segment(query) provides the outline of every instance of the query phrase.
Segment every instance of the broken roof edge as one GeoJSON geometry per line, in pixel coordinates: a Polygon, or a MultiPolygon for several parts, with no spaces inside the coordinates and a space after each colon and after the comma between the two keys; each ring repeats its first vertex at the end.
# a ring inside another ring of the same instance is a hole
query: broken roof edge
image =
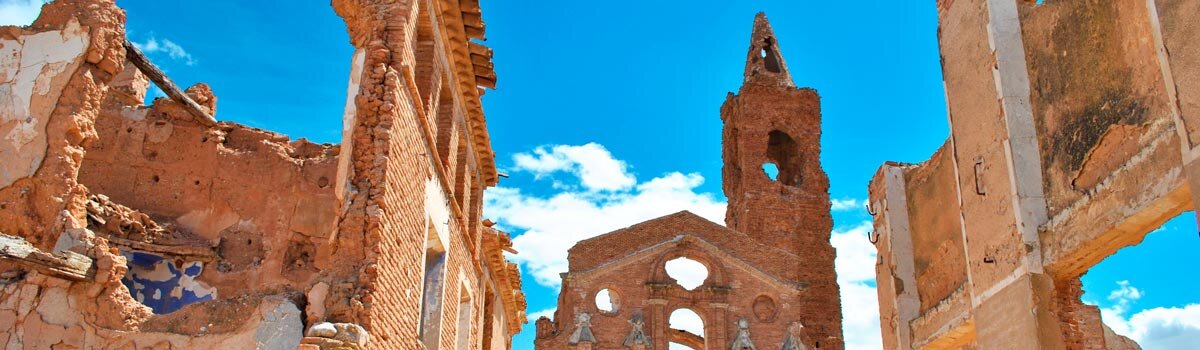
{"type": "Polygon", "coordinates": [[[467,116],[466,120],[472,136],[472,148],[486,187],[491,187],[498,183],[499,177],[491,142],[482,105],[483,88],[490,87],[494,89],[495,73],[490,66],[492,49],[473,41],[468,35],[464,12],[458,1],[446,0],[436,0],[442,3],[442,11],[436,14],[442,27],[444,33],[441,37],[446,48],[447,58],[454,73],[451,78],[455,81],[453,88],[457,90],[462,100],[467,116]],[[488,64],[475,66],[471,55],[481,56],[488,64]],[[487,79],[489,76],[491,80],[489,85],[480,85],[480,79],[487,79]]]}

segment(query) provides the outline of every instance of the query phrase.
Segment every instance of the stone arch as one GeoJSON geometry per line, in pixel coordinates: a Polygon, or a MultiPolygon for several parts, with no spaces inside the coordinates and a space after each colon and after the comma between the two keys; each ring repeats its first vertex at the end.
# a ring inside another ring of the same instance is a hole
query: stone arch
{"type": "Polygon", "coordinates": [[[677,305],[666,309],[671,311],[666,313],[667,317],[663,322],[662,327],[666,330],[668,342],[675,343],[686,346],[692,349],[701,350],[707,349],[706,344],[711,325],[709,320],[713,318],[706,314],[705,309],[701,308],[697,305],[677,305]],[[697,334],[690,331],[671,327],[670,319],[680,310],[686,310],[692,312],[700,319],[701,325],[701,334],[697,334]]]}

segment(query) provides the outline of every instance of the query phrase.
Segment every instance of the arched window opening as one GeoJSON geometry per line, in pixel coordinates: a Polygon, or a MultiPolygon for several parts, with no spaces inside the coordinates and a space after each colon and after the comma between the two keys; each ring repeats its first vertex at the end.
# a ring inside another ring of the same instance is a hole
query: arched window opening
{"type": "Polygon", "coordinates": [[[706,266],[701,263],[694,260],[683,257],[679,257],[669,261],[665,265],[665,269],[668,276],[676,280],[677,284],[688,290],[692,290],[701,285],[703,285],[708,276],[709,272],[706,266]]]}
{"type": "Polygon", "coordinates": [[[688,349],[701,350],[705,349],[704,328],[704,320],[695,312],[686,308],[681,308],[672,312],[669,318],[669,340],[671,343],[669,349],[674,350],[684,350],[688,349]]]}
{"type": "Polygon", "coordinates": [[[616,314],[619,310],[619,295],[610,289],[605,288],[596,293],[595,298],[595,304],[600,313],[609,315],[616,314]]]}
{"type": "MultiPolygon", "coordinates": [[[[766,156],[770,164],[777,168],[777,174],[772,180],[777,181],[785,185],[797,187],[803,182],[802,172],[804,159],[801,156],[798,145],[792,137],[782,131],[776,130],[769,132],[767,152],[766,156]]],[[[764,171],[766,171],[766,164],[764,164],[764,171]]]]}

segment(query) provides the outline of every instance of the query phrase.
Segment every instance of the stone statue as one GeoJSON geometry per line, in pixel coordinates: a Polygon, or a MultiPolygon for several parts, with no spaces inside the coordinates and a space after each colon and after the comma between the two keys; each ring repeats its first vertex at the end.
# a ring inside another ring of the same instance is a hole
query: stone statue
{"type": "Polygon", "coordinates": [[[795,322],[789,327],[786,338],[780,350],[806,350],[810,349],[805,345],[801,332],[804,327],[800,322],[795,322]]]}
{"type": "Polygon", "coordinates": [[[576,315],[575,320],[576,325],[575,329],[568,340],[569,344],[574,345],[583,342],[595,343],[596,341],[591,329],[590,320],[590,314],[586,313],[580,313],[576,315]]]}
{"type": "Polygon", "coordinates": [[[744,318],[740,318],[737,322],[738,331],[729,347],[730,350],[757,350],[755,346],[751,341],[748,328],[749,328],[749,322],[744,318]]]}
{"type": "Polygon", "coordinates": [[[623,345],[627,347],[642,346],[642,348],[648,349],[652,346],[651,337],[646,334],[644,330],[644,322],[641,310],[637,310],[629,321],[630,327],[630,331],[624,340],[623,345]]]}

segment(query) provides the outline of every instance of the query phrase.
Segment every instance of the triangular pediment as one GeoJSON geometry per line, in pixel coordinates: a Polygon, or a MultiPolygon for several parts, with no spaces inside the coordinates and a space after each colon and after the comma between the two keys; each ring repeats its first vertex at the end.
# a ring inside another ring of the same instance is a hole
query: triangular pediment
{"type": "Polygon", "coordinates": [[[770,276],[785,284],[799,283],[797,271],[804,259],[780,248],[768,245],[744,234],[713,222],[687,211],[676,213],[653,219],[579,242],[569,250],[570,271],[574,273],[592,270],[607,265],[668,245],[677,244],[692,236],[700,244],[696,246],[712,251],[716,256],[725,256],[741,264],[770,276]],[[796,262],[795,266],[778,263],[782,261],[796,262]]]}

